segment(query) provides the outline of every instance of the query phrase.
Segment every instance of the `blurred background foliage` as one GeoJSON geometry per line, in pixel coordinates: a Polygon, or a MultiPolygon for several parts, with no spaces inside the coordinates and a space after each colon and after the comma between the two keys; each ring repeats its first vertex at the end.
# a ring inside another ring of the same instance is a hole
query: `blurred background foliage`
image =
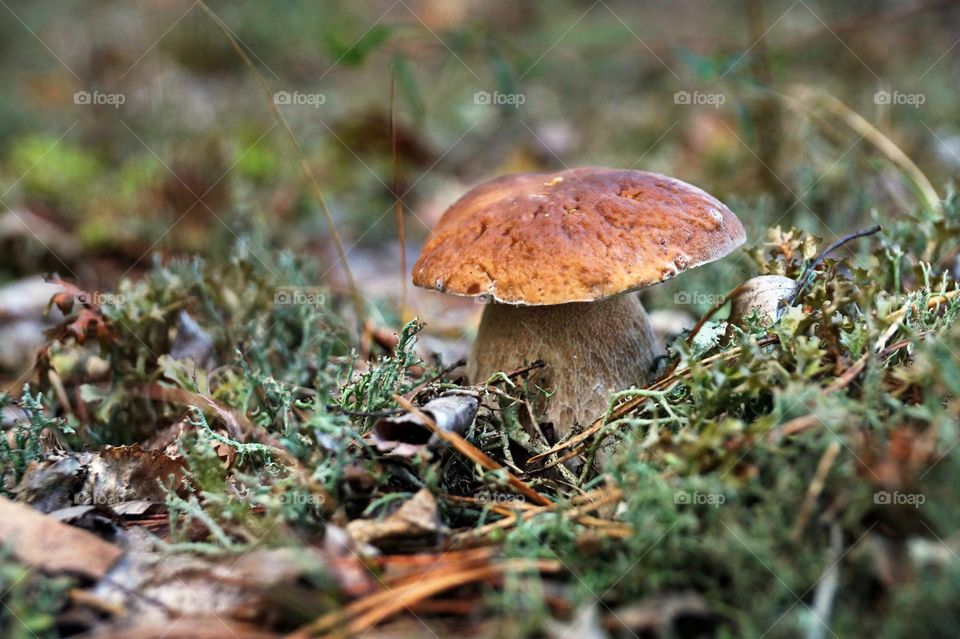
{"type": "MultiPolygon", "coordinates": [[[[319,179],[367,296],[395,308],[400,278],[389,122],[393,81],[399,164],[398,191],[403,194],[410,258],[446,206],[472,184],[505,172],[595,164],[648,169],[675,175],[713,192],[742,216],[754,246],[774,223],[797,226],[828,241],[867,223],[874,214],[881,221],[907,218],[918,205],[908,177],[870,139],[847,125],[843,116],[807,99],[811,90],[834,96],[875,126],[908,156],[941,192],[960,167],[960,116],[955,108],[958,65],[955,53],[959,10],[948,2],[689,1],[635,2],[616,1],[472,2],[413,0],[354,3],[291,0],[283,2],[209,2],[209,6],[240,43],[272,90],[308,100],[280,106],[319,179]],[[481,94],[521,97],[500,105],[483,102],[481,94]]],[[[42,245],[0,265],[0,278],[12,279],[44,268],[74,275],[89,287],[110,287],[120,274],[142,272],[150,254],[224,256],[241,235],[264,233],[266,248],[282,247],[314,259],[334,282],[340,273],[323,222],[294,154],[255,79],[200,5],[170,0],[134,2],[9,2],[0,13],[0,50],[6,80],[0,102],[0,191],[6,210],[28,210],[70,236],[75,251],[44,251],[56,243],[11,221],[2,241],[42,245]],[[76,104],[77,91],[122,96],[122,104],[76,104]]],[[[743,279],[747,261],[735,257],[647,293],[653,307],[670,301],[679,287],[721,293],[743,279]]],[[[476,309],[428,293],[414,297],[413,309],[440,319],[452,308],[470,314],[476,309]]]]}

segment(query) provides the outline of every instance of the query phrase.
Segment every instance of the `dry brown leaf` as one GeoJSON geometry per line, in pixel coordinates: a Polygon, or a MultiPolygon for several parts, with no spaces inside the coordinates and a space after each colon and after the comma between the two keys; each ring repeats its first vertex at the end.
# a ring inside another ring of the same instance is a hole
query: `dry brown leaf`
{"type": "Polygon", "coordinates": [[[91,533],[66,525],[35,511],[27,505],[15,503],[0,495],[0,543],[10,548],[18,559],[29,566],[36,566],[48,573],[65,573],[76,574],[93,579],[101,578],[123,553],[120,548],[104,541],[91,533]]]}
{"type": "Polygon", "coordinates": [[[15,490],[18,501],[27,502],[40,511],[47,512],[79,504],[114,505],[129,501],[140,500],[162,502],[166,499],[159,482],[168,485],[170,476],[174,476],[174,484],[179,487],[182,476],[183,460],[171,457],[159,450],[147,449],[137,444],[130,446],[106,446],[98,453],[72,453],[31,467],[15,490]]]}
{"type": "Polygon", "coordinates": [[[412,541],[435,540],[440,531],[440,525],[436,500],[427,489],[422,489],[395,512],[383,520],[367,519],[354,520],[347,525],[346,530],[350,538],[358,545],[376,545],[403,540],[412,541]]]}

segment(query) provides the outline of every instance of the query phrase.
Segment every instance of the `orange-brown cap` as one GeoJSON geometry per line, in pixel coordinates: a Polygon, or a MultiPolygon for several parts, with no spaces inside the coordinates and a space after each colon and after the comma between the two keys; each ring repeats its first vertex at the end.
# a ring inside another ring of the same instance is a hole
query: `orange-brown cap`
{"type": "Polygon", "coordinates": [[[745,241],[744,229],[735,215],[723,204],[699,188],[667,176],[640,171],[587,167],[552,173],[519,174],[503,176],[475,187],[451,206],[438,223],[414,267],[413,280],[417,286],[465,296],[491,295],[498,303],[544,305],[596,300],[661,282],[689,269],[725,256],[745,241]]]}

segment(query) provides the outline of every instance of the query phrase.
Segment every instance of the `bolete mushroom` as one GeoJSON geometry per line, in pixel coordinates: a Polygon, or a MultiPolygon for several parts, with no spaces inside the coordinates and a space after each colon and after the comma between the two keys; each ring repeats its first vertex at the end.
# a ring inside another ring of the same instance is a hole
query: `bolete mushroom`
{"type": "Polygon", "coordinates": [[[507,175],[477,186],[454,203],[440,219],[414,267],[413,280],[417,286],[487,300],[468,366],[468,375],[475,384],[498,372],[540,359],[547,365],[535,372],[537,385],[552,391],[546,415],[558,437],[603,415],[610,392],[649,382],[660,350],[635,290],[660,283],[684,271],[725,256],[745,241],[744,229],[735,215],[722,203],[700,189],[673,178],[649,172],[587,167],[558,172],[507,175]]]}

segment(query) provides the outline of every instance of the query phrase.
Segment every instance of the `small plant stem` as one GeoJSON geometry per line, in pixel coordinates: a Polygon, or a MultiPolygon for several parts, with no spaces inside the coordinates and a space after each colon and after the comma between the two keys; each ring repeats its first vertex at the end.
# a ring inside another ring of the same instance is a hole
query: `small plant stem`
{"type": "Polygon", "coordinates": [[[401,322],[406,322],[408,318],[408,294],[406,249],[403,202],[400,191],[400,177],[395,108],[395,69],[391,67],[390,102],[390,125],[391,147],[393,170],[393,189],[396,202],[396,221],[400,254],[400,267],[401,293],[400,312],[401,322]]]}
{"type": "Polygon", "coordinates": [[[792,305],[812,277],[816,269],[825,258],[836,249],[856,239],[878,233],[883,229],[880,225],[875,225],[868,228],[860,230],[844,236],[835,241],[819,254],[799,279],[799,285],[794,293],[788,300],[788,304],[792,305]]]}
{"type": "Polygon", "coordinates": [[[421,411],[409,401],[399,395],[394,395],[394,400],[402,407],[415,415],[438,437],[479,465],[487,470],[494,471],[500,471],[504,473],[508,484],[518,492],[540,505],[551,505],[551,501],[512,474],[491,458],[471,444],[461,436],[456,433],[442,429],[428,416],[421,411]]]}

